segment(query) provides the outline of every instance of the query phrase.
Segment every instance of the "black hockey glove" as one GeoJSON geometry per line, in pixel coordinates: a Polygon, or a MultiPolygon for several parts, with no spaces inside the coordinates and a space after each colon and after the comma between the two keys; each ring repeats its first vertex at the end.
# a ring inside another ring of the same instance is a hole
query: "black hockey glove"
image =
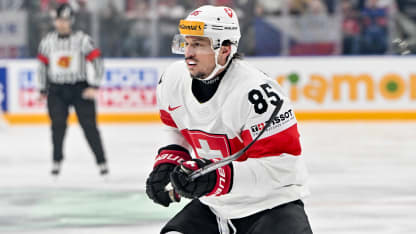
{"type": "Polygon", "coordinates": [[[199,177],[192,181],[188,178],[189,174],[198,169],[210,164],[219,159],[214,159],[210,160],[201,158],[202,159],[194,159],[181,163],[181,165],[176,166],[172,173],[170,175],[172,185],[177,193],[184,197],[189,198],[198,198],[205,195],[208,196],[215,195],[213,196],[218,196],[226,194],[230,191],[232,186],[233,172],[233,168],[231,163],[207,174],[199,177]]]}
{"type": "Polygon", "coordinates": [[[191,157],[186,149],[178,145],[169,145],[169,146],[159,149],[158,155],[157,155],[153,170],[147,179],[146,184],[146,193],[150,199],[154,201],[154,202],[163,206],[168,207],[171,202],[180,200],[180,196],[174,191],[166,191],[165,187],[170,181],[170,174],[177,165],[180,165],[180,163],[191,159],[191,157]]]}

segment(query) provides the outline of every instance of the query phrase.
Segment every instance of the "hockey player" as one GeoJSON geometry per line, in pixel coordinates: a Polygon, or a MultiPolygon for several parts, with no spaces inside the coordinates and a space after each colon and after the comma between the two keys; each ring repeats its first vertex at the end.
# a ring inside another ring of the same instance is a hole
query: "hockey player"
{"type": "Polygon", "coordinates": [[[227,7],[202,6],[189,14],[187,18],[179,23],[179,35],[175,36],[172,47],[174,53],[184,53],[185,60],[177,62],[168,67],[158,83],[157,94],[161,120],[166,126],[166,133],[171,137],[168,145],[159,149],[153,169],[146,182],[146,194],[156,203],[167,207],[173,201],[178,201],[180,196],[192,199],[190,203],[184,208],[162,228],[161,233],[203,234],[226,233],[297,234],[307,234],[312,233],[301,199],[309,193],[306,184],[307,173],[302,155],[297,124],[291,104],[277,83],[266,75],[242,60],[236,51],[240,37],[240,29],[235,11],[227,7]],[[277,105],[282,105],[277,117],[272,119],[270,128],[238,160],[191,181],[187,176],[192,172],[222,158],[232,155],[250,143],[263,128],[277,105]],[[168,183],[172,184],[174,191],[168,191],[165,187],[168,183]]]}
{"type": "Polygon", "coordinates": [[[53,161],[53,167],[51,173],[56,176],[60,173],[61,165],[63,158],[63,143],[67,125],[67,119],[70,106],[74,106],[79,122],[83,130],[87,140],[96,158],[96,161],[99,167],[100,174],[104,175],[108,173],[108,169],[100,136],[96,122],[96,116],[95,97],[104,72],[103,62],[100,56],[100,50],[95,47],[90,37],[81,31],[72,32],[71,28],[74,21],[74,13],[69,4],[62,4],[52,14],[56,31],[47,34],[42,40],[39,46],[38,58],[39,62],[38,77],[41,97],[47,98],[47,106],[52,125],[53,161]],[[95,76],[87,79],[87,62],[92,63],[95,71],[95,76]]]}

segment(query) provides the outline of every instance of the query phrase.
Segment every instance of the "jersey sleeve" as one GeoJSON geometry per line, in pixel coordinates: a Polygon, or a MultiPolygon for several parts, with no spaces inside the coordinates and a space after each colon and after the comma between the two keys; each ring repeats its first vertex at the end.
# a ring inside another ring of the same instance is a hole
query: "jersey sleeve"
{"type": "Polygon", "coordinates": [[[163,144],[166,145],[174,144],[179,145],[191,151],[192,148],[186,140],[180,131],[177,125],[169,112],[169,103],[168,101],[171,94],[170,91],[174,90],[172,86],[173,84],[172,79],[169,79],[169,75],[174,74],[171,64],[166,70],[159,79],[157,88],[156,90],[157,102],[159,110],[160,119],[164,126],[164,133],[165,135],[163,140],[163,144]]]}
{"type": "Polygon", "coordinates": [[[85,56],[88,61],[91,61],[100,56],[101,56],[101,52],[95,45],[92,39],[89,35],[82,33],[82,39],[81,50],[82,52],[85,56]]]}
{"type": "Polygon", "coordinates": [[[270,79],[260,83],[256,86],[249,89],[246,97],[248,101],[243,109],[248,112],[241,135],[245,146],[249,144],[265,127],[267,121],[271,121],[270,126],[262,135],[237,162],[233,162],[234,170],[234,174],[233,187],[230,193],[235,194],[259,193],[259,196],[266,191],[286,186],[298,185],[302,185],[306,182],[307,172],[301,153],[301,147],[295,114],[289,99],[284,94],[279,85],[274,81],[270,79]],[[278,100],[284,101],[276,117],[270,120],[271,115],[277,106],[278,100]]]}
{"type": "Polygon", "coordinates": [[[47,69],[49,65],[48,51],[47,50],[46,39],[44,38],[40,43],[38,49],[37,59],[38,61],[37,80],[39,89],[42,93],[46,91],[47,81],[47,69]]]}
{"type": "Polygon", "coordinates": [[[301,154],[301,148],[297,123],[292,105],[277,83],[271,80],[267,80],[248,90],[247,97],[246,105],[249,105],[244,110],[248,112],[247,118],[245,121],[241,135],[245,146],[251,143],[265,127],[268,121],[271,121],[269,128],[265,130],[263,134],[248,150],[245,154],[245,158],[257,158],[274,156],[278,156],[282,154],[288,154],[296,156],[301,154]],[[276,117],[270,119],[274,109],[281,107],[276,117]]]}
{"type": "Polygon", "coordinates": [[[177,128],[177,126],[175,122],[170,114],[168,110],[168,104],[166,100],[168,95],[168,91],[170,91],[165,87],[169,86],[169,82],[166,77],[168,73],[166,72],[164,73],[163,73],[159,79],[158,84],[156,91],[158,108],[159,108],[159,112],[160,118],[163,124],[172,128],[177,128]]]}
{"type": "Polygon", "coordinates": [[[93,66],[95,73],[94,78],[90,79],[89,80],[90,85],[97,87],[99,86],[103,77],[104,73],[104,65],[103,61],[101,57],[101,53],[100,49],[95,46],[93,41],[89,35],[83,34],[83,38],[81,48],[81,50],[85,57],[86,61],[91,62],[93,66]]]}

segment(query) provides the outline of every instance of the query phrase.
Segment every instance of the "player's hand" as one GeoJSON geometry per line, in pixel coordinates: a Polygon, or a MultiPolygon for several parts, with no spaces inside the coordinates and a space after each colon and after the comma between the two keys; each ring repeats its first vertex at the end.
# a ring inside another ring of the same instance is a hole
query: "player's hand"
{"type": "Polygon", "coordinates": [[[156,159],[153,170],[147,179],[146,184],[146,193],[150,199],[156,203],[166,207],[173,201],[177,202],[180,200],[180,196],[173,190],[167,192],[166,187],[170,181],[170,174],[177,165],[180,165],[180,163],[191,159],[188,151],[182,147],[177,145],[170,145],[159,150],[159,153],[156,159]]]}
{"type": "Polygon", "coordinates": [[[47,96],[47,92],[46,91],[43,91],[39,92],[39,94],[37,98],[37,102],[44,102],[46,100],[47,96]]]}
{"type": "Polygon", "coordinates": [[[218,159],[211,160],[200,158],[202,159],[194,159],[184,162],[180,165],[176,166],[172,173],[170,175],[172,185],[177,193],[184,197],[189,198],[198,198],[205,195],[209,196],[213,195],[218,196],[226,194],[230,191],[233,177],[233,171],[232,164],[229,164],[207,174],[199,177],[192,181],[188,177],[192,172],[198,169],[210,164],[218,159]]]}
{"type": "Polygon", "coordinates": [[[84,99],[93,100],[96,98],[98,90],[97,88],[89,87],[83,90],[82,96],[84,99]]]}
{"type": "Polygon", "coordinates": [[[169,191],[166,190],[166,185],[170,182],[169,175],[175,167],[175,165],[165,163],[167,164],[162,164],[153,169],[146,181],[146,193],[150,199],[154,202],[163,206],[168,207],[172,201],[179,202],[181,197],[173,190],[169,191]]]}

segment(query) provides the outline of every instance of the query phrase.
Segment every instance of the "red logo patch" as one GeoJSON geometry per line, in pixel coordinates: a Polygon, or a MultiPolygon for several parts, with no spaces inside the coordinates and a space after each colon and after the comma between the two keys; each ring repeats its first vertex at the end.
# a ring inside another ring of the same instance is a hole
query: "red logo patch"
{"type": "Polygon", "coordinates": [[[228,156],[231,154],[230,149],[228,138],[224,135],[218,134],[211,134],[196,130],[185,130],[186,132],[185,134],[189,136],[190,143],[191,143],[198,158],[206,158],[210,159],[215,158],[223,158],[228,156]]]}
{"type": "Polygon", "coordinates": [[[200,14],[198,13],[202,12],[198,10],[193,12],[189,15],[196,16],[200,14]]]}
{"type": "Polygon", "coordinates": [[[233,15],[233,14],[232,10],[229,8],[224,8],[224,10],[231,19],[233,15]]]}
{"type": "Polygon", "coordinates": [[[62,56],[64,57],[60,57],[57,63],[58,65],[59,66],[63,68],[68,68],[70,66],[71,58],[70,56],[62,56]]]}
{"type": "Polygon", "coordinates": [[[263,123],[259,123],[261,124],[257,124],[258,130],[261,131],[265,126],[265,124],[263,123]]]}

